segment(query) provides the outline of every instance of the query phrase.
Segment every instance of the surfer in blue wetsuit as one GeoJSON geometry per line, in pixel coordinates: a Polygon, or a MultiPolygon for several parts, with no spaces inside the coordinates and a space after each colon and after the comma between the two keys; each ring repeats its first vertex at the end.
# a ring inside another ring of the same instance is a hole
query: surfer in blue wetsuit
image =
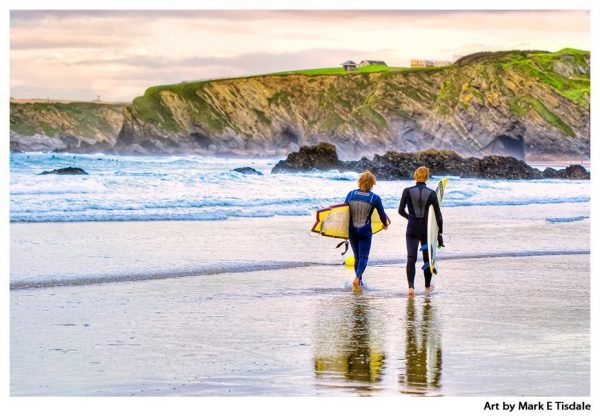
{"type": "MultiPolygon", "coordinates": [[[[414,177],[416,181],[416,185],[404,189],[402,195],[398,212],[399,214],[408,219],[406,234],[407,258],[406,271],[409,289],[409,295],[414,295],[415,263],[416,265],[419,242],[422,246],[427,244],[427,227],[429,206],[433,205],[439,230],[438,237],[438,245],[443,247],[443,240],[442,236],[443,228],[443,220],[437,196],[435,191],[426,187],[426,182],[429,177],[429,169],[423,165],[415,170],[414,177]]],[[[430,292],[435,288],[431,284],[432,273],[430,267],[424,268],[425,284],[425,291],[430,292]]],[[[423,260],[426,265],[429,261],[428,250],[423,250],[423,260]]]]}
{"type": "Polygon", "coordinates": [[[371,218],[372,213],[376,208],[384,226],[383,229],[387,229],[388,220],[383,207],[381,199],[378,195],[374,194],[371,190],[376,183],[376,178],[371,172],[366,171],[358,178],[358,184],[359,188],[348,193],[345,202],[349,204],[350,210],[349,235],[349,239],[355,258],[355,278],[352,285],[356,288],[362,285],[362,277],[367,265],[371,244],[372,237],[371,218]]]}

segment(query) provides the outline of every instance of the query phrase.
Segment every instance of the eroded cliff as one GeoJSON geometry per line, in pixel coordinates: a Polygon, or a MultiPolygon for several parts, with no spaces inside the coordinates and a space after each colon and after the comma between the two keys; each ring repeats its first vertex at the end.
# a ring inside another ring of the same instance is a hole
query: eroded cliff
{"type": "MultiPolygon", "coordinates": [[[[394,68],[379,72],[332,74],[316,70],[151,87],[122,111],[122,124],[113,116],[118,134],[97,143],[106,143],[113,152],[138,154],[153,153],[189,153],[257,155],[282,154],[297,150],[301,145],[309,145],[324,141],[334,144],[343,158],[369,156],[389,150],[409,152],[432,148],[455,151],[465,156],[480,156],[490,154],[510,155],[522,159],[588,158],[590,150],[590,89],[589,52],[569,49],[557,52],[519,51],[472,54],[447,67],[418,69],[394,68]]],[[[11,107],[11,131],[13,127],[13,112],[11,107]]]]}

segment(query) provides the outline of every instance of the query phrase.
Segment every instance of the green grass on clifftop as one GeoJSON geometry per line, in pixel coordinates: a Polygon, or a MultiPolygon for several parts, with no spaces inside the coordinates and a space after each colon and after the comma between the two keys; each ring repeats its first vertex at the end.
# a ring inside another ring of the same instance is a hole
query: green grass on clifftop
{"type": "Polygon", "coordinates": [[[554,53],[533,53],[528,55],[526,59],[512,59],[502,64],[506,68],[514,68],[529,77],[534,78],[551,87],[561,95],[580,106],[589,107],[590,84],[589,69],[589,52],[572,49],[563,49],[554,53]],[[576,69],[573,73],[567,76],[560,73],[558,68],[561,64],[576,69]]]}
{"type": "Polygon", "coordinates": [[[359,73],[372,73],[377,72],[400,71],[407,69],[402,67],[391,67],[384,65],[369,65],[364,67],[359,67],[351,71],[346,71],[343,67],[321,68],[279,72],[267,74],[268,75],[342,75],[349,75],[359,73]]]}
{"type": "Polygon", "coordinates": [[[223,115],[215,112],[213,107],[202,98],[198,93],[209,81],[199,81],[197,82],[185,82],[177,84],[156,86],[147,89],[143,96],[135,98],[133,102],[136,115],[142,120],[156,124],[166,131],[177,132],[181,131],[181,127],[177,122],[169,106],[165,104],[161,95],[162,92],[171,92],[182,98],[186,104],[191,106],[195,111],[193,113],[194,121],[207,127],[211,133],[221,133],[229,121],[225,119],[223,115]]]}

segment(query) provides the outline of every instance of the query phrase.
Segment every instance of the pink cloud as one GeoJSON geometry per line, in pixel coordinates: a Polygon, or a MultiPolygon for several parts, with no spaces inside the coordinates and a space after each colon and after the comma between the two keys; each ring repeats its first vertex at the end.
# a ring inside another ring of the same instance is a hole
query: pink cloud
{"type": "Polygon", "coordinates": [[[93,92],[106,96],[121,94],[118,98],[130,100],[131,91],[142,91],[152,83],[161,84],[201,78],[214,78],[336,65],[346,59],[382,59],[395,66],[407,65],[411,57],[450,59],[454,56],[484,50],[502,50],[518,48],[556,50],[566,47],[589,49],[590,16],[588,11],[374,11],[366,10],[344,11],[318,10],[288,11],[158,11],[11,11],[11,78],[20,82],[12,82],[12,94],[24,98],[37,91],[36,96],[50,95],[54,98],[84,98],[75,96],[79,90],[87,97],[93,92]]]}

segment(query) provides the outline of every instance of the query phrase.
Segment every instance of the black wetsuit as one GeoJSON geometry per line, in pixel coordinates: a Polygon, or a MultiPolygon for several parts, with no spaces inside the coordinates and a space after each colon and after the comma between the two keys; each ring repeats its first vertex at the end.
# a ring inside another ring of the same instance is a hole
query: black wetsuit
{"type": "MultiPolygon", "coordinates": [[[[402,195],[398,212],[399,214],[408,219],[406,234],[407,258],[406,272],[409,288],[414,288],[415,270],[419,243],[424,246],[427,242],[427,226],[429,206],[433,205],[435,212],[440,236],[443,231],[443,220],[436,192],[426,187],[425,182],[417,182],[415,186],[405,188],[402,195]],[[408,213],[405,211],[408,206],[408,213]]],[[[424,270],[425,280],[425,287],[429,288],[432,275],[430,267],[428,267],[424,270]]],[[[423,262],[428,264],[429,260],[428,250],[423,250],[423,262]]]]}

